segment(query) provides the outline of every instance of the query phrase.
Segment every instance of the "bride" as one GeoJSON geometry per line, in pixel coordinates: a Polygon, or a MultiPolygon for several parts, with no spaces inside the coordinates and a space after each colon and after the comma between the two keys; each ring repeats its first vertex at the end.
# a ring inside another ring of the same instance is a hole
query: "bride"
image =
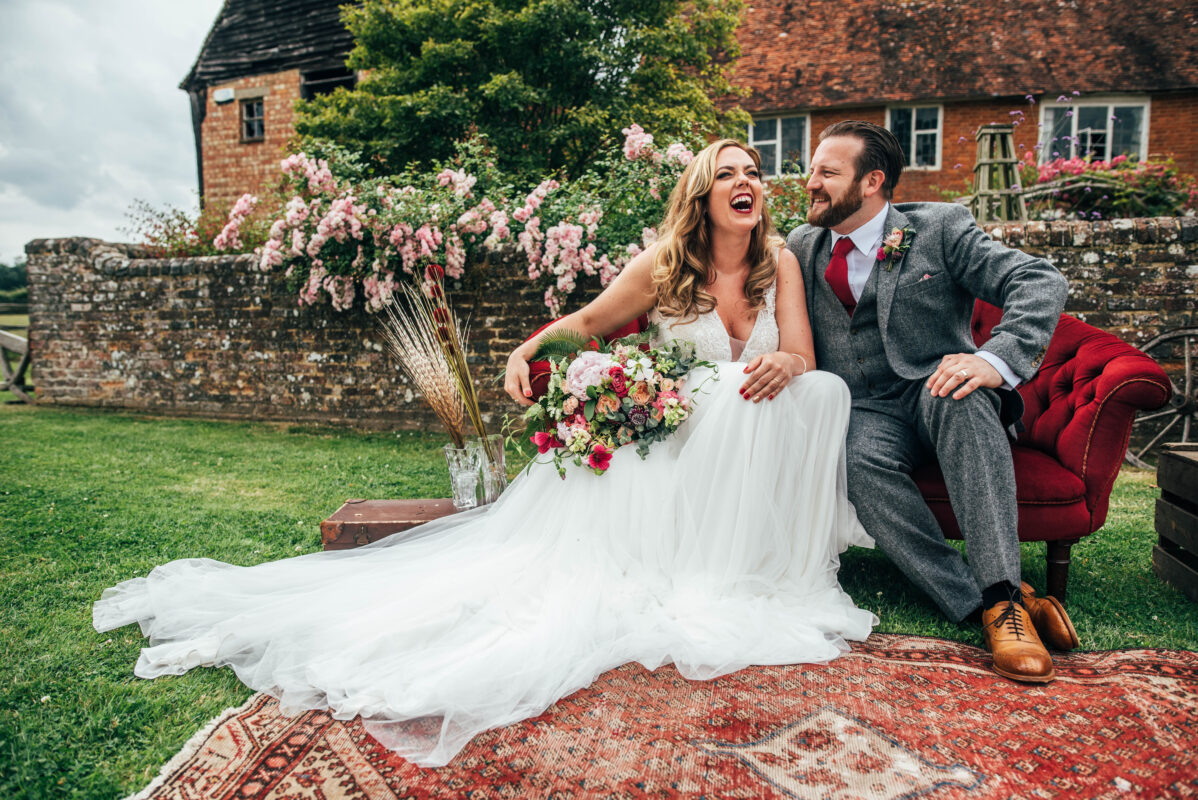
{"type": "MultiPolygon", "coordinates": [[[[276,696],[285,714],[326,707],[340,720],[362,715],[372,736],[417,765],[443,766],[478,732],[537,715],[557,700],[593,682],[602,672],[633,660],[652,670],[671,662],[689,679],[708,679],[754,664],[828,662],[868,635],[877,618],[854,605],[837,583],[838,554],[851,544],[871,546],[845,497],[843,456],[850,394],[838,377],[816,370],[799,266],[775,235],[765,208],[757,152],[726,139],[705,148],[685,170],[673,192],[659,243],[633,261],[596,301],[558,323],[591,335],[610,331],[650,310],[664,337],[692,341],[701,359],[718,362],[718,380],[687,376],[696,410],[677,432],[641,460],[631,447],[618,448],[605,475],[573,468],[563,482],[550,466],[533,466],[496,502],[354,550],[322,552],[245,568],[200,558],[174,561],[105,591],[93,610],[94,626],[102,631],[137,622],[148,639],[134,672],[144,678],[183,673],[196,666],[230,666],[247,686],[276,696]]],[[[517,348],[508,361],[507,390],[527,404],[529,342],[517,348]]]]}

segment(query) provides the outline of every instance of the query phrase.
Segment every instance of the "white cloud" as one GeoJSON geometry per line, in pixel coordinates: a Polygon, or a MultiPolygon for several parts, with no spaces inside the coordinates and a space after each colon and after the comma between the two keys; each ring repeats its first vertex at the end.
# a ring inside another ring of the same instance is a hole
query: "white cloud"
{"type": "Polygon", "coordinates": [[[187,94],[176,88],[192,64],[220,8],[222,0],[190,0],[180,3],[143,0],[4,0],[4,25],[0,27],[0,262],[11,262],[30,239],[82,235],[121,241],[126,210],[134,200],[193,208],[197,186],[194,145],[187,94]]]}

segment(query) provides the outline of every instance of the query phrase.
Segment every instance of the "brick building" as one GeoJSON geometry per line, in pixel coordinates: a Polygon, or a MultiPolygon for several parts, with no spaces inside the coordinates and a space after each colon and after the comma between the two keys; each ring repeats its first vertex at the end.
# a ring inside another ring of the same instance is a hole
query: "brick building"
{"type": "Polygon", "coordinates": [[[971,178],[976,155],[975,130],[988,122],[1017,122],[1016,143],[1026,149],[1042,143],[1041,158],[1090,154],[1098,160],[1120,155],[1173,157],[1181,171],[1198,174],[1198,6],[1191,0],[1157,0],[1138,4],[1124,0],[905,0],[750,0],[737,35],[743,50],[735,81],[752,92],[741,104],[754,118],[749,140],[762,150],[773,171],[804,171],[822,128],[840,119],[857,118],[885,125],[898,135],[908,154],[909,166],[896,192],[899,200],[938,200],[937,189],[962,189],[971,178]]]}
{"type": "Polygon", "coordinates": [[[333,90],[338,86],[353,86],[357,76],[345,67],[345,58],[354,42],[340,20],[339,2],[326,0],[226,0],[193,66],[179,87],[189,93],[196,146],[200,193],[206,202],[230,203],[244,192],[258,190],[278,176],[278,164],[293,132],[293,106],[297,100],[333,90]]]}
{"type": "MultiPolygon", "coordinates": [[[[747,138],[762,151],[770,172],[805,170],[820,130],[833,121],[853,117],[887,125],[901,137],[911,163],[897,191],[899,200],[938,199],[940,190],[965,189],[975,160],[974,130],[988,122],[1017,122],[1016,143],[1024,149],[1043,143],[1042,155],[1170,156],[1184,172],[1198,173],[1198,7],[1190,0],[1132,3],[1125,0],[834,0],[750,0],[737,33],[742,49],[734,81],[752,92],[740,104],[754,116],[747,138]]],[[[227,202],[271,179],[290,135],[293,101],[356,80],[343,64],[353,40],[339,22],[338,0],[227,0],[183,86],[191,96],[202,195],[210,201],[227,202]]]]}

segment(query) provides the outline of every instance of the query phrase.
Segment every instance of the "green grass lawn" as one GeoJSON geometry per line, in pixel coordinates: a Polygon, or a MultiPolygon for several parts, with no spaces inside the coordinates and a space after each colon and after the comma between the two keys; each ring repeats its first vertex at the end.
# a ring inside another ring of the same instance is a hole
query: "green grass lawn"
{"type": "Polygon", "coordinates": [[[6,314],[0,313],[0,329],[10,330],[20,335],[24,336],[26,331],[29,326],[29,318],[28,314],[6,314]]]}
{"type": "MultiPolygon", "coordinates": [[[[444,496],[448,481],[439,449],[445,438],[435,434],[369,434],[342,430],[152,418],[143,416],[0,404],[0,575],[6,595],[0,625],[0,798],[119,797],[141,788],[204,722],[250,695],[228,670],[197,669],[183,676],[142,682],[131,675],[143,639],[134,627],[98,635],[91,626],[90,605],[105,588],[173,558],[206,556],[246,565],[319,549],[318,523],[348,498],[444,496]]],[[[1069,605],[1085,648],[1143,647],[1198,648],[1198,606],[1161,584],[1149,570],[1153,534],[1151,510],[1156,493],[1151,473],[1126,472],[1118,482],[1107,529],[1075,546],[1069,605]]],[[[854,550],[844,556],[841,578],[856,601],[880,614],[880,630],[936,635],[974,643],[981,641],[975,628],[950,624],[877,553],[854,550]]],[[[1025,545],[1024,572],[1040,589],[1044,586],[1042,546],[1025,545]]]]}

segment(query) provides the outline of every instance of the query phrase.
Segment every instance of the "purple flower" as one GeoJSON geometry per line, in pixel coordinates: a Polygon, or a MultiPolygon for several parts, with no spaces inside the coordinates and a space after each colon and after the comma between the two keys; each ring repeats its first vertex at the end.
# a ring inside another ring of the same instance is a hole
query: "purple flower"
{"type": "Polygon", "coordinates": [[[648,410],[642,406],[633,406],[628,412],[628,421],[635,426],[642,426],[647,423],[649,416],[648,410]]]}
{"type": "Polygon", "coordinates": [[[1025,98],[1029,104],[1035,104],[1035,99],[1033,95],[1029,94],[1025,96],[1025,98]]]}

